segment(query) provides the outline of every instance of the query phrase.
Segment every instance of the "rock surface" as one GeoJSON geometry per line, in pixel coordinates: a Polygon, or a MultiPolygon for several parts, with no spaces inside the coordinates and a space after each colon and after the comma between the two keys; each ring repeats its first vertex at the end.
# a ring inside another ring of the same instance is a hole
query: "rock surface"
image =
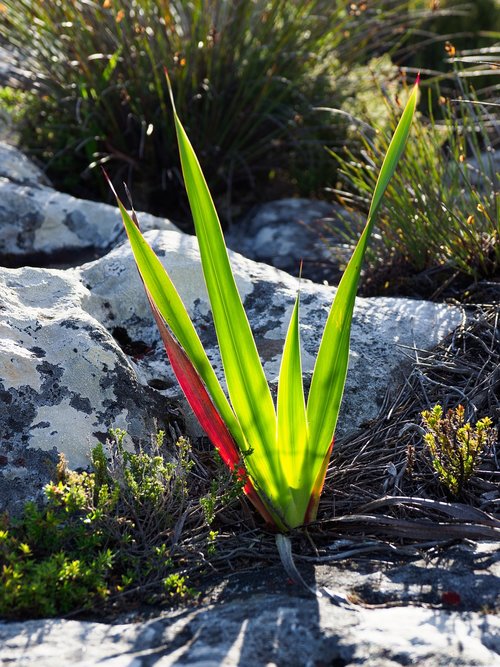
{"type": "MultiPolygon", "coordinates": [[[[101,255],[125,237],[122,221],[117,207],[73,197],[53,190],[42,172],[16,148],[0,142],[0,227],[2,231],[0,238],[0,264],[7,266],[20,266],[35,263],[39,265],[58,264],[69,266],[81,263],[83,257],[89,259],[94,254],[101,255]]],[[[176,226],[168,220],[145,213],[140,213],[143,230],[154,229],[177,230],[176,226]]]]}
{"type": "Polygon", "coordinates": [[[355,224],[359,226],[361,222],[359,214],[348,211],[339,205],[325,202],[305,199],[283,199],[254,207],[247,215],[226,233],[226,240],[228,247],[256,261],[262,262],[283,270],[293,275],[298,275],[302,260],[302,276],[316,282],[335,281],[348,261],[353,249],[344,239],[345,226],[355,224]]]}
{"type": "Polygon", "coordinates": [[[65,620],[47,620],[0,624],[0,643],[3,662],[21,667],[54,667],[71,664],[86,667],[97,664],[112,667],[186,666],[213,667],[238,665],[308,667],[369,665],[373,667],[390,667],[398,665],[418,665],[422,667],[449,667],[494,666],[500,664],[500,620],[487,601],[482,611],[479,605],[486,600],[491,604],[498,579],[499,559],[495,545],[469,546],[454,546],[446,552],[408,563],[373,560],[309,568],[310,576],[320,585],[378,600],[383,606],[335,605],[326,598],[317,599],[302,594],[289,584],[280,568],[255,569],[223,581],[215,602],[166,613],[153,620],[110,624],[65,620]],[[475,591],[471,605],[462,599],[457,611],[442,605],[451,586],[460,586],[460,592],[475,591]],[[384,608],[383,603],[397,606],[384,608]],[[489,589],[489,598],[483,595],[489,589]]]}
{"type": "Polygon", "coordinates": [[[490,195],[492,187],[495,191],[495,186],[498,185],[498,175],[500,172],[500,149],[494,149],[490,147],[476,157],[467,159],[465,164],[467,177],[468,181],[475,187],[477,187],[482,193],[490,195]]]}
{"type": "Polygon", "coordinates": [[[13,508],[18,500],[38,494],[53,472],[58,453],[63,451],[72,467],[87,467],[90,447],[105,439],[108,429],[114,426],[124,428],[136,442],[145,439],[167,420],[168,411],[158,394],[149,388],[140,386],[131,363],[108,331],[85,311],[82,305],[88,297],[88,292],[75,273],[46,269],[25,268],[16,270],[0,269],[0,416],[0,508],[13,508]]]}
{"type": "Polygon", "coordinates": [[[13,146],[0,141],[0,178],[9,180],[20,185],[45,186],[51,186],[50,181],[41,170],[19,150],[13,146]]]}
{"type": "MultiPolygon", "coordinates": [[[[67,265],[76,264],[81,261],[81,253],[90,252],[102,254],[125,237],[120,214],[115,206],[79,199],[43,186],[20,185],[0,177],[0,225],[2,229],[0,240],[0,261],[5,265],[15,266],[29,264],[35,260],[38,264],[59,263],[67,265]]],[[[169,220],[142,213],[141,218],[143,230],[152,229],[177,229],[169,220]]]]}
{"type": "MultiPolygon", "coordinates": [[[[85,466],[90,445],[105,438],[109,427],[123,427],[135,441],[148,438],[164,422],[171,402],[182,396],[169,367],[128,244],[123,244],[101,259],[73,270],[39,269],[0,269],[0,289],[2,316],[0,324],[0,364],[4,371],[1,379],[0,430],[2,444],[0,504],[12,503],[14,493],[31,491],[39,476],[48,476],[47,455],[63,450],[71,466],[85,466]],[[36,460],[35,468],[25,462],[36,460]]],[[[423,302],[387,298],[358,300],[353,324],[350,369],[338,434],[354,433],[363,422],[376,416],[387,388],[398,379],[408,348],[426,349],[435,345],[456,328],[462,318],[459,309],[423,302]]],[[[288,319],[299,283],[288,274],[231,253],[235,275],[269,380],[275,388],[288,319]]],[[[217,373],[222,377],[221,366],[202,277],[195,238],[173,231],[151,231],[145,235],[169,270],[200,333],[217,373]]],[[[306,387],[309,381],[325,318],[335,290],[303,281],[301,285],[303,352],[303,364],[306,387]]],[[[195,437],[201,434],[194,421],[188,433],[195,437]]]]}

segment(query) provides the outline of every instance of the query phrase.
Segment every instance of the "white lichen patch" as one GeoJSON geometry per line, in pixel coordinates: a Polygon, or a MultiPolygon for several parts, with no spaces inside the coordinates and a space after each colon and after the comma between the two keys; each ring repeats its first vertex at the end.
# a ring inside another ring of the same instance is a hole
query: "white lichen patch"
{"type": "MultiPolygon", "coordinates": [[[[27,268],[16,270],[0,269],[0,289],[2,317],[0,321],[0,393],[0,445],[8,444],[9,460],[24,460],[26,451],[30,451],[30,461],[38,461],[36,470],[29,473],[30,485],[49,474],[58,452],[64,452],[71,466],[88,467],[87,453],[90,447],[106,438],[111,428],[121,427],[130,434],[130,444],[148,441],[157,428],[163,428],[170,415],[169,406],[148,387],[139,383],[129,360],[108,330],[81,307],[88,290],[82,283],[77,272],[27,268]],[[161,412],[156,402],[163,404],[161,412]]],[[[0,507],[3,496],[0,487],[0,507]]]]}
{"type": "Polygon", "coordinates": [[[52,405],[39,407],[30,429],[31,438],[36,447],[45,451],[55,450],[64,452],[71,468],[82,467],[87,468],[89,464],[89,452],[91,447],[97,445],[97,439],[91,439],[92,430],[100,428],[96,422],[95,415],[84,413],[72,407],[69,399],[65,399],[58,405],[56,411],[52,405]],[[87,434],[86,438],[82,441],[81,434],[87,434]]]}
{"type": "MultiPolygon", "coordinates": [[[[91,284],[91,293],[84,306],[91,314],[100,319],[103,302],[110,303],[110,308],[115,319],[126,325],[132,317],[146,318],[151,322],[150,309],[135,264],[128,242],[111,251],[105,259],[95,261],[82,267],[81,275],[83,281],[91,284]]],[[[151,231],[145,233],[145,237],[158,255],[176,288],[190,315],[207,316],[210,310],[196,238],[176,231],[151,231]]],[[[250,261],[234,253],[230,253],[238,289],[243,300],[253,291],[253,283],[245,264],[250,261]]]]}
{"type": "Polygon", "coordinates": [[[2,381],[4,389],[19,388],[26,385],[31,387],[36,391],[40,391],[41,381],[40,376],[36,369],[36,354],[31,352],[24,346],[22,341],[10,340],[6,337],[11,331],[6,331],[7,327],[0,325],[0,358],[4,360],[2,367],[2,381]]]}

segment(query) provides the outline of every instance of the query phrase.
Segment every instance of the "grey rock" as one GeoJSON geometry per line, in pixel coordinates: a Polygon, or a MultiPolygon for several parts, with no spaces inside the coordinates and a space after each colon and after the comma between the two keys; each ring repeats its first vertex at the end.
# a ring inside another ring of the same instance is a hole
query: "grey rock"
{"type": "Polygon", "coordinates": [[[76,273],[44,269],[24,268],[14,270],[0,269],[0,366],[2,370],[0,378],[0,508],[15,509],[23,499],[37,496],[54,471],[58,452],[63,452],[72,467],[88,467],[90,447],[105,439],[111,427],[123,427],[134,442],[143,441],[167,420],[169,414],[157,393],[138,383],[132,364],[108,331],[82,308],[88,293],[76,273]]]}
{"type": "Polygon", "coordinates": [[[297,276],[303,260],[302,276],[317,282],[334,281],[345,266],[352,251],[352,247],[345,239],[346,226],[360,226],[361,222],[359,214],[348,211],[339,205],[305,199],[283,199],[254,207],[244,218],[228,230],[226,237],[228,247],[254,260],[268,264],[297,276]]]}
{"type": "Polygon", "coordinates": [[[353,566],[337,564],[308,568],[318,585],[331,587],[344,594],[363,594],[363,598],[377,596],[383,606],[351,604],[336,606],[325,597],[316,599],[285,583],[286,579],[281,568],[254,569],[245,574],[221,580],[212,602],[165,613],[151,620],[122,621],[111,624],[65,620],[44,620],[19,623],[0,623],[0,642],[3,661],[23,667],[54,667],[70,664],[86,667],[97,664],[112,667],[222,666],[247,665],[254,667],[319,667],[326,665],[385,667],[400,665],[417,665],[424,667],[467,667],[483,665],[490,667],[500,664],[500,619],[493,612],[478,606],[484,598],[477,591],[477,581],[482,579],[492,587],[498,574],[498,545],[454,547],[437,558],[430,557],[409,563],[390,563],[373,559],[353,566]],[[476,589],[476,606],[461,605],[461,610],[444,609],[441,600],[441,593],[451,584],[476,589]],[[485,571],[484,561],[491,563],[485,571]]]}
{"type": "Polygon", "coordinates": [[[4,142],[0,142],[0,177],[22,185],[43,186],[50,186],[50,182],[41,169],[38,167],[17,148],[4,142]]]}
{"type": "MultiPolygon", "coordinates": [[[[34,258],[39,262],[44,257],[46,263],[53,262],[68,266],[80,263],[81,253],[94,251],[101,255],[126,236],[118,207],[86,200],[82,200],[41,185],[24,184],[20,174],[14,175],[9,167],[9,178],[0,178],[0,262],[10,266],[30,263],[34,258]]],[[[144,213],[140,213],[142,229],[177,229],[171,221],[144,213]]]]}
{"type": "MultiPolygon", "coordinates": [[[[444,305],[406,299],[384,298],[363,299],[358,298],[352,328],[350,367],[338,430],[340,436],[358,430],[361,424],[377,415],[387,388],[398,381],[404,363],[411,355],[411,349],[429,349],[436,345],[460,324],[462,316],[459,309],[444,305]]],[[[151,325],[152,317],[128,244],[123,244],[104,257],[81,268],[81,277],[90,290],[85,306],[89,313],[107,328],[122,327],[132,340],[145,342],[152,349],[151,353],[135,363],[142,382],[164,387],[165,397],[180,398],[177,384],[169,369],[157,330],[151,325]]],[[[281,355],[289,319],[299,284],[298,280],[281,271],[230,252],[230,256],[237,284],[254,333],[266,375],[272,386],[276,386],[281,355]]],[[[222,380],[222,370],[195,238],[174,232],[152,231],[145,235],[167,269],[197,327],[204,345],[218,375],[222,380]]],[[[314,361],[328,310],[336,289],[302,280],[300,284],[301,298],[301,325],[304,378],[307,387],[311,377],[314,361]]]]}
{"type": "Polygon", "coordinates": [[[478,155],[467,159],[464,166],[466,171],[467,179],[473,186],[479,188],[480,191],[486,194],[490,194],[492,190],[495,191],[498,189],[500,170],[500,149],[493,149],[484,151],[478,155]]]}
{"type": "MultiPolygon", "coordinates": [[[[0,381],[0,439],[3,459],[0,503],[12,505],[22,494],[35,492],[38,476],[47,480],[59,450],[65,454],[71,466],[86,466],[89,447],[105,437],[109,427],[123,427],[135,441],[146,441],[168,415],[170,407],[182,396],[169,366],[127,242],[100,259],[76,269],[0,269],[0,366],[3,372],[0,381]]],[[[376,416],[388,387],[397,381],[410,348],[424,349],[436,345],[461,322],[461,313],[457,308],[417,301],[386,299],[358,299],[353,325],[350,370],[338,431],[339,436],[355,432],[363,422],[376,416]]],[[[230,252],[237,281],[271,387],[275,389],[288,320],[299,282],[285,273],[230,252]]],[[[222,381],[222,369],[200,266],[196,238],[172,231],[149,231],[146,236],[170,272],[199,331],[209,357],[222,381]]],[[[335,289],[301,281],[301,314],[305,384],[309,383],[320,336],[335,289]]],[[[202,434],[192,418],[187,433],[195,438],[202,434]]],[[[184,404],[184,414],[191,415],[184,404]]]]}

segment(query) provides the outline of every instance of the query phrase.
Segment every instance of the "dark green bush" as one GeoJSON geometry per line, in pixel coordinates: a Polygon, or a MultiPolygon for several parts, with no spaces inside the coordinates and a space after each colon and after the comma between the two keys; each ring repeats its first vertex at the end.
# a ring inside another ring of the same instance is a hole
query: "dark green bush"
{"type": "Polygon", "coordinates": [[[333,180],[334,166],[323,146],[337,147],[344,137],[339,120],[315,107],[336,106],[343,97],[338,81],[344,66],[392,43],[411,21],[410,2],[345,3],[328,0],[113,0],[52,0],[5,0],[0,18],[0,35],[21,53],[23,68],[28,74],[20,131],[22,144],[48,165],[48,172],[58,186],[76,194],[107,198],[108,193],[97,166],[103,163],[117,185],[126,180],[134,194],[138,208],[186,217],[171,113],[166,94],[163,65],[169,69],[178,110],[210,181],[209,185],[223,213],[238,212],[231,202],[243,206],[272,188],[273,194],[317,194],[333,180]]]}
{"type": "Polygon", "coordinates": [[[168,67],[180,113],[211,181],[210,186],[220,196],[236,190],[247,191],[274,178],[293,181],[312,159],[311,145],[317,145],[316,159],[328,166],[321,156],[323,142],[331,144],[335,133],[312,108],[320,101],[332,100],[333,88],[326,72],[333,45],[331,19],[340,20],[339,11],[326,17],[324,0],[289,2],[282,0],[198,0],[194,2],[156,0],[62,1],[42,3],[31,0],[6,0],[0,33],[20,50],[32,77],[31,94],[26,103],[21,141],[49,164],[49,173],[69,190],[78,191],[81,171],[103,163],[116,181],[132,183],[138,206],[154,211],[178,208],[181,188],[173,125],[164,82],[163,66],[168,67]]]}

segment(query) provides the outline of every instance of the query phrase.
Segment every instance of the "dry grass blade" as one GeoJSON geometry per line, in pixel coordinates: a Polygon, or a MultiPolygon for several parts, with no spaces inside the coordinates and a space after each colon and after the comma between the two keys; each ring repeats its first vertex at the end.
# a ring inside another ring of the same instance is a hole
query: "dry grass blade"
{"type": "Polygon", "coordinates": [[[476,508],[465,505],[461,503],[446,503],[426,498],[417,498],[401,496],[389,496],[370,502],[359,509],[359,511],[364,512],[379,508],[385,506],[404,505],[421,507],[441,513],[464,522],[470,521],[482,525],[500,529],[500,520],[476,508]]]}
{"type": "Polygon", "coordinates": [[[500,526],[497,528],[475,524],[465,523],[452,523],[436,522],[429,519],[425,520],[403,519],[389,516],[365,515],[361,514],[335,518],[326,522],[329,528],[333,531],[343,530],[352,533],[357,533],[385,536],[393,536],[399,539],[420,540],[428,540],[432,538],[438,541],[460,539],[473,539],[500,540],[500,526]]]}
{"type": "Polygon", "coordinates": [[[485,456],[460,503],[450,503],[443,488],[439,483],[424,449],[420,424],[420,412],[439,402],[447,409],[463,402],[468,418],[475,419],[488,414],[497,424],[500,416],[500,325],[498,311],[500,292],[497,285],[491,304],[474,307],[463,326],[451,337],[431,353],[412,349],[413,365],[407,379],[395,395],[387,396],[378,418],[353,440],[340,440],[334,453],[333,467],[328,476],[320,513],[323,517],[333,513],[342,518],[320,522],[317,527],[328,532],[334,527],[343,534],[364,526],[367,534],[379,536],[399,534],[402,538],[419,539],[433,535],[442,539],[447,536],[498,539],[500,527],[499,494],[500,465],[496,447],[485,456]],[[450,523],[443,524],[438,517],[444,514],[450,516],[450,523]],[[403,524],[394,523],[395,518],[403,524]]]}

